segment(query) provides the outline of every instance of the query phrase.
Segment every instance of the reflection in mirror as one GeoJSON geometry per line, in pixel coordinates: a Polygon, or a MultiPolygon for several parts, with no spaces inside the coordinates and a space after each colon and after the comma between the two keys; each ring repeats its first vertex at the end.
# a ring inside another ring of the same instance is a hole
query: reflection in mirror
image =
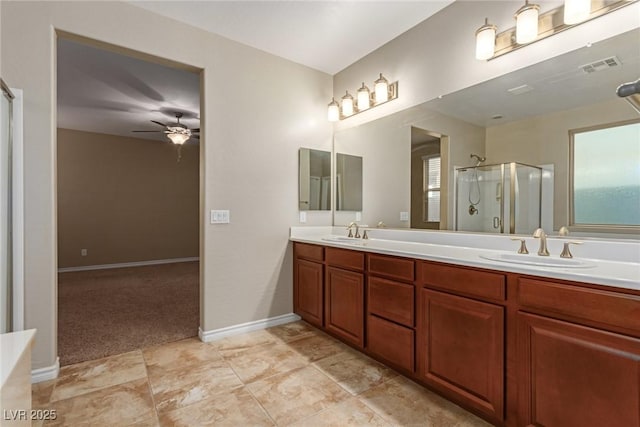
{"type": "Polygon", "coordinates": [[[331,210],[331,152],[302,148],[299,151],[299,210],[331,210]]]}
{"type": "MultiPolygon", "coordinates": [[[[616,96],[616,89],[620,84],[637,80],[640,70],[639,29],[635,29],[502,76],[359,126],[338,131],[334,138],[334,150],[367,158],[363,176],[363,198],[362,223],[375,224],[381,220],[391,227],[417,227],[425,208],[412,206],[412,155],[411,128],[419,128],[441,136],[440,229],[455,230],[456,197],[454,176],[456,168],[475,167],[477,162],[469,157],[472,152],[487,159],[485,164],[510,164],[514,162],[542,168],[541,223],[549,234],[565,225],[571,225],[569,207],[573,195],[570,186],[570,131],[640,119],[640,115],[623,99],[616,96]],[[401,212],[411,212],[410,222],[399,220],[401,212]],[[614,56],[616,61],[601,61],[614,56]]],[[[587,229],[574,226],[570,232],[583,235],[603,236],[603,232],[621,236],[625,231],[602,228],[587,229]]],[[[347,223],[354,218],[335,216],[335,226],[347,223]]],[[[617,169],[616,165],[601,164],[597,171],[617,169]]],[[[626,237],[638,237],[638,231],[636,227],[626,237]]],[[[635,168],[640,170],[640,159],[635,159],[635,168]]],[[[487,194],[496,198],[496,187],[487,194]]],[[[600,162],[608,162],[607,157],[598,157],[600,162]]],[[[605,147],[614,141],[603,141],[605,147]]],[[[496,232],[491,222],[490,232],[496,232]]],[[[505,234],[511,228],[505,224],[505,234]]]]}
{"type": "Polygon", "coordinates": [[[341,211],[362,211],[362,207],[363,167],[362,157],[338,153],[336,155],[336,210],[341,211]]]}
{"type": "Polygon", "coordinates": [[[410,220],[411,228],[440,229],[440,198],[441,176],[441,157],[440,152],[441,136],[423,129],[411,127],[411,211],[410,220]]]}

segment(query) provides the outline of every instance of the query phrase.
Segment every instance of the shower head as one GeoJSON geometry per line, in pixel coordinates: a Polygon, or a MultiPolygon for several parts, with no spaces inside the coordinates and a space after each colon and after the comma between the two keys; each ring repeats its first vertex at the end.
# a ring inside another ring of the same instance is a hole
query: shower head
{"type": "Polygon", "coordinates": [[[474,158],[478,161],[477,162],[476,166],[478,166],[482,163],[486,161],[486,157],[481,157],[475,154],[471,154],[470,157],[470,158],[474,158]]]}

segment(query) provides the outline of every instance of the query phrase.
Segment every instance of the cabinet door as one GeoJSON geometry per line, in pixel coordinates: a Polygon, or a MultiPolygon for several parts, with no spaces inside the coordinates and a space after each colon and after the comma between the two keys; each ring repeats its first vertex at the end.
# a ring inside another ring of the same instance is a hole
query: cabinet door
{"type": "Polygon", "coordinates": [[[499,422],[503,419],[504,393],[504,308],[499,306],[422,288],[420,305],[418,362],[419,375],[426,382],[447,395],[488,415],[499,422]]]}
{"type": "Polygon", "coordinates": [[[551,427],[594,426],[615,426],[640,427],[640,340],[626,336],[607,332],[566,322],[529,314],[518,313],[518,389],[519,424],[551,427]]]}
{"type": "Polygon", "coordinates": [[[325,324],[326,329],[361,348],[364,344],[364,279],[363,274],[331,267],[327,267],[326,283],[325,324]]]}
{"type": "Polygon", "coordinates": [[[295,277],[295,286],[296,294],[294,311],[298,314],[305,320],[312,324],[323,327],[323,264],[298,259],[296,260],[295,277]]]}

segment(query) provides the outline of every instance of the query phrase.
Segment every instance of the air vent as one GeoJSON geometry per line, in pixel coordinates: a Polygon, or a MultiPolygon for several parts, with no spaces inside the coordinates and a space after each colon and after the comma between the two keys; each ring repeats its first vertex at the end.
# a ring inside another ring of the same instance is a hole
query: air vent
{"type": "Polygon", "coordinates": [[[580,66],[581,69],[586,73],[591,73],[604,70],[610,68],[620,66],[622,65],[621,61],[617,57],[613,56],[611,57],[595,61],[591,63],[580,66]]]}
{"type": "Polygon", "coordinates": [[[523,84],[523,85],[508,89],[507,91],[511,94],[514,95],[520,95],[534,90],[534,88],[526,84],[523,84]]]}

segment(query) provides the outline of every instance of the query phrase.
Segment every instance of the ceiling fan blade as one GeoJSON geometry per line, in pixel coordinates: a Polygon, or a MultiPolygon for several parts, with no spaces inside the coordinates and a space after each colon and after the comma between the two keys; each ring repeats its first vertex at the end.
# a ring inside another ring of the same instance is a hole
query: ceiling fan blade
{"type": "Polygon", "coordinates": [[[199,133],[200,132],[200,128],[193,128],[195,129],[191,129],[190,128],[191,132],[195,132],[199,133]]]}
{"type": "Polygon", "coordinates": [[[158,131],[142,130],[134,130],[130,132],[142,133],[141,132],[158,133],[162,133],[165,131],[158,131]]]}
{"type": "Polygon", "coordinates": [[[167,127],[167,125],[157,121],[153,120],[151,120],[151,122],[159,125],[165,127],[167,127]]]}

